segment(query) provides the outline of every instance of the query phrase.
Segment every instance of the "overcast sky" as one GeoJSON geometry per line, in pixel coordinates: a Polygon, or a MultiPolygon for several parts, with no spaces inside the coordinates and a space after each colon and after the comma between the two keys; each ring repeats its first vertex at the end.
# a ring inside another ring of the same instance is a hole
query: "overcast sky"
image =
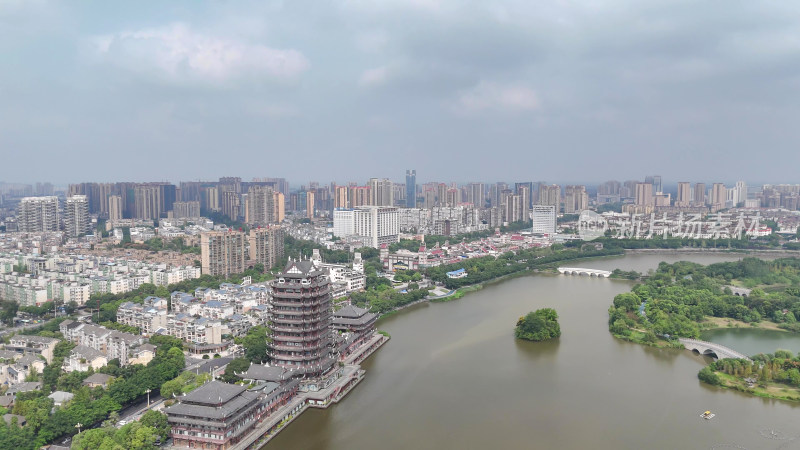
{"type": "Polygon", "coordinates": [[[800,1],[715,1],[647,0],[539,1],[393,0],[148,2],[0,0],[0,180],[32,182],[191,180],[259,176],[286,177],[294,186],[309,180],[362,181],[373,176],[402,180],[406,168],[417,168],[418,180],[500,180],[597,181],[661,175],[667,180],[800,182],[800,1]]]}

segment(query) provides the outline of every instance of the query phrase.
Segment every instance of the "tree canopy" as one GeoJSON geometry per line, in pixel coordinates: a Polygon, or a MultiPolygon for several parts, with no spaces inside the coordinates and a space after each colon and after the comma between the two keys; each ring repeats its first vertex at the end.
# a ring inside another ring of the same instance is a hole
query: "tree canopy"
{"type": "Polygon", "coordinates": [[[630,292],[617,295],[609,311],[609,327],[611,332],[620,337],[630,337],[634,330],[644,330],[655,334],[695,338],[699,337],[702,323],[709,317],[729,318],[749,323],[756,323],[766,319],[776,322],[780,327],[794,331],[800,331],[796,318],[800,312],[800,259],[788,258],[765,261],[754,258],[745,258],[739,261],[719,263],[706,266],[688,262],[678,262],[673,264],[661,263],[656,271],[644,283],[635,285],[630,292]],[[731,286],[753,288],[746,297],[733,295],[731,286]],[[639,312],[643,303],[645,308],[639,312]]]}
{"type": "Polygon", "coordinates": [[[543,308],[529,313],[525,316],[518,319],[515,330],[515,337],[521,339],[533,341],[542,341],[560,337],[561,333],[557,312],[551,308],[543,308]]]}

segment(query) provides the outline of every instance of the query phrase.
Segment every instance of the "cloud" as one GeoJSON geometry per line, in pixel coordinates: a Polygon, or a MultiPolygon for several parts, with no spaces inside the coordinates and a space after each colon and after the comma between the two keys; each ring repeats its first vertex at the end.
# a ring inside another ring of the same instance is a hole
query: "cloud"
{"type": "Polygon", "coordinates": [[[536,110],[541,106],[536,92],[530,88],[519,84],[501,84],[493,82],[482,81],[473,87],[459,94],[455,107],[457,112],[469,114],[487,111],[516,113],[536,110]]]}
{"type": "Polygon", "coordinates": [[[388,35],[385,31],[379,30],[375,30],[373,31],[369,31],[358,34],[355,38],[356,47],[364,52],[375,53],[382,51],[388,43],[389,39],[388,35]]]}
{"type": "Polygon", "coordinates": [[[369,87],[382,85],[382,84],[386,83],[389,77],[389,72],[388,67],[384,66],[375,68],[369,69],[363,72],[359,80],[360,85],[369,87]]]}
{"type": "Polygon", "coordinates": [[[301,52],[293,49],[275,49],[268,46],[203,34],[193,31],[188,25],[177,23],[165,27],[97,36],[91,39],[93,54],[101,61],[132,71],[155,76],[164,80],[176,82],[197,81],[216,84],[247,78],[293,79],[308,69],[310,63],[301,52]]]}

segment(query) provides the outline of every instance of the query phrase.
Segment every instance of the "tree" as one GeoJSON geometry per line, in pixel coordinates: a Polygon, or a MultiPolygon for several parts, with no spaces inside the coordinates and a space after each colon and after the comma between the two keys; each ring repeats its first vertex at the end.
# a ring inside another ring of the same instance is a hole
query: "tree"
{"type": "Polygon", "coordinates": [[[113,438],[110,434],[114,434],[109,429],[103,428],[99,428],[95,429],[89,429],[74,437],[70,448],[80,450],[98,450],[96,449],[111,450],[124,449],[123,446],[115,442],[113,438]]]}
{"type": "Polygon", "coordinates": [[[0,320],[4,323],[9,326],[13,326],[15,324],[13,322],[19,308],[19,304],[13,301],[7,300],[3,300],[0,304],[0,320]]]}
{"type": "Polygon", "coordinates": [[[241,380],[239,377],[234,374],[237,373],[242,373],[248,370],[250,365],[250,360],[245,357],[239,357],[229,362],[225,370],[222,380],[229,383],[234,383],[241,380]]]}
{"type": "Polygon", "coordinates": [[[698,378],[703,382],[713,385],[720,385],[721,381],[719,377],[712,368],[711,366],[705,366],[698,374],[698,378]]]}
{"type": "Polygon", "coordinates": [[[158,411],[153,410],[149,410],[141,417],[140,423],[144,426],[153,428],[161,438],[162,443],[167,440],[170,428],[166,415],[158,411]]]}
{"type": "Polygon", "coordinates": [[[250,328],[245,336],[240,338],[236,338],[236,343],[243,346],[245,349],[245,358],[254,363],[260,363],[266,360],[267,356],[267,336],[268,328],[265,326],[257,326],[250,328]]]}
{"type": "Polygon", "coordinates": [[[529,313],[525,316],[520,318],[515,329],[515,336],[520,339],[535,341],[541,341],[556,338],[561,335],[560,327],[557,320],[558,316],[555,310],[551,308],[544,308],[529,313]]]}

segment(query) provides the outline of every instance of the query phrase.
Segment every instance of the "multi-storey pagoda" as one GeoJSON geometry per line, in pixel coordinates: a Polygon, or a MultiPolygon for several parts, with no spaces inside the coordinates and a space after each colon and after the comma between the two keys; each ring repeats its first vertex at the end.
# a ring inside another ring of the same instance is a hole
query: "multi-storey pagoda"
{"type": "Polygon", "coordinates": [[[336,358],[332,351],[333,345],[331,325],[332,312],[331,303],[330,282],[326,273],[309,260],[290,260],[285,269],[273,284],[272,309],[270,315],[270,335],[271,341],[268,345],[268,355],[271,360],[271,365],[283,367],[307,378],[315,378],[326,374],[335,364],[336,358]]]}

